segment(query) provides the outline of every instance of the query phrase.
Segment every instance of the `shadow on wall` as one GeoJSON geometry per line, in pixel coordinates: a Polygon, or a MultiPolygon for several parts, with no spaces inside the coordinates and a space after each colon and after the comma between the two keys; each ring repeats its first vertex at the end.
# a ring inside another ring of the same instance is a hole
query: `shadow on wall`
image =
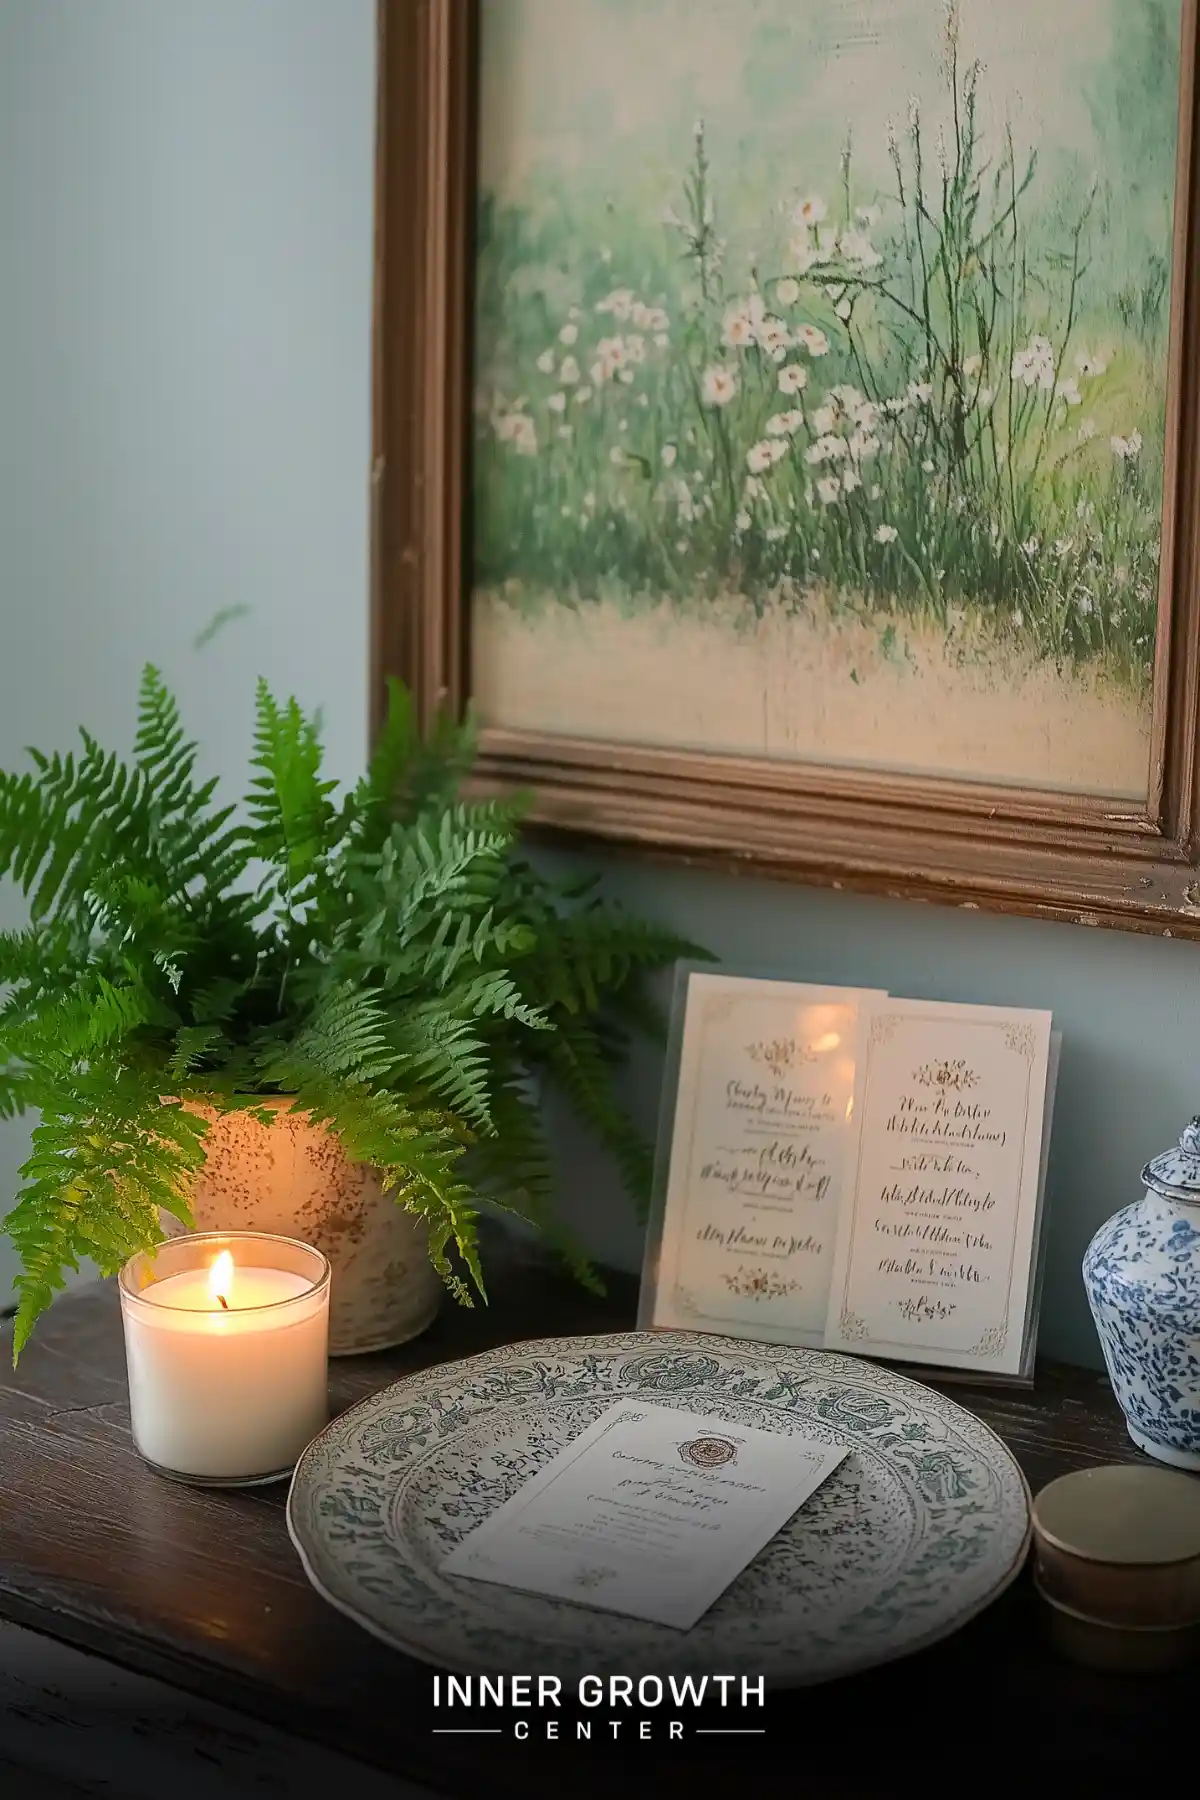
{"type": "MultiPolygon", "coordinates": [[[[721,957],[727,970],[824,983],[884,987],[898,996],[1051,1009],[1063,1041],[1048,1172],[1046,1269],[1039,1342],[1044,1356],[1100,1367],[1101,1360],[1079,1268],[1089,1239],[1108,1216],[1141,1196],[1140,1170],[1149,1157],[1174,1144],[1186,1120],[1200,1110],[1197,1052],[1200,987],[1200,945],[1131,934],[718,876],[614,858],[607,861],[606,892],[650,917],[659,917],[721,957]]],[[[640,1269],[643,1238],[612,1169],[603,1165],[564,1112],[550,1113],[565,1216],[595,1257],[628,1269],[640,1269]]],[[[656,1129],[662,1054],[648,1049],[636,1058],[624,1081],[628,1105],[646,1130],[656,1129]]]]}

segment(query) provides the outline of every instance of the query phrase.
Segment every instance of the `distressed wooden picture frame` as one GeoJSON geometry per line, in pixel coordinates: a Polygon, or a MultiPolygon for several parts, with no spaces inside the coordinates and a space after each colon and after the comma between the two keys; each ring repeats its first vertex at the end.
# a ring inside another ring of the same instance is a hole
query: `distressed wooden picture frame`
{"type": "MultiPolygon", "coordinates": [[[[1195,89],[1198,0],[1183,0],[1161,567],[1152,702],[1150,781],[1145,805],[1084,793],[666,748],[506,729],[483,729],[478,780],[488,791],[532,790],[532,828],[554,841],[646,853],[689,864],[756,873],[810,884],[1185,937],[1200,937],[1200,597],[1196,505],[1200,381],[1195,89]]],[[[372,509],[372,708],[377,720],[387,675],[403,676],[427,717],[443,698],[458,709],[470,698],[469,534],[474,226],[477,129],[478,7],[475,0],[380,0],[372,509]]]]}

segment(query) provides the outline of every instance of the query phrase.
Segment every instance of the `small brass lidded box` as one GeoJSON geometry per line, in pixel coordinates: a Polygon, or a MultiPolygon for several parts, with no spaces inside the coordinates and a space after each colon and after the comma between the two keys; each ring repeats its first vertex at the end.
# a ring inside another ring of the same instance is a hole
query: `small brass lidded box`
{"type": "Polygon", "coordinates": [[[1129,1464],[1080,1470],[1055,1480],[1039,1493],[1032,1507],[1037,1589],[1050,1611],[1050,1627],[1061,1649],[1075,1659],[1113,1668],[1170,1667],[1188,1661],[1200,1645],[1200,1479],[1158,1467],[1129,1464]]]}

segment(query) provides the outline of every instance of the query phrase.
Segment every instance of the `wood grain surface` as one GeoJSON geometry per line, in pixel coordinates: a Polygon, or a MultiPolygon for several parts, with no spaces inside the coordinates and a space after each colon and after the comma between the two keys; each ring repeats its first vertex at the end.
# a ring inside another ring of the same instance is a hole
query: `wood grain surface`
{"type": "MultiPolygon", "coordinates": [[[[1027,1792],[1077,1777],[1094,1794],[1121,1791],[1172,1756],[1172,1733],[1195,1694],[1194,1676],[1134,1680],[1093,1675],[1060,1662],[1042,1640],[1027,1575],[989,1611],[946,1644],[870,1675],[800,1693],[768,1695],[765,1739],[687,1737],[685,1742],[563,1741],[572,1727],[566,1710],[557,1744],[500,1737],[434,1738],[430,1670],[382,1646],[328,1607],[307,1584],[285,1530],[283,1489],[208,1493],[154,1476],[130,1443],[118,1297],[110,1284],[95,1284],[64,1295],[44,1318],[16,1373],[9,1366],[6,1326],[0,1337],[0,1617],[367,1764],[463,1800],[554,1794],[610,1795],[615,1771],[628,1769],[633,1793],[724,1793],[731,1780],[811,1751],[820,1767],[840,1767],[837,1795],[889,1796],[971,1781],[962,1758],[1019,1769],[1027,1792]]],[[[401,1351],[332,1364],[333,1397],[338,1410],[413,1369],[518,1339],[632,1327],[635,1281],[614,1275],[607,1300],[591,1298],[534,1250],[505,1239],[489,1244],[491,1308],[466,1313],[448,1304],[430,1333],[401,1351]]],[[[1069,1467],[1136,1459],[1103,1375],[1043,1366],[1034,1391],[983,1392],[956,1383],[951,1392],[1000,1432],[1015,1452],[1034,1490],[1069,1467]]]]}

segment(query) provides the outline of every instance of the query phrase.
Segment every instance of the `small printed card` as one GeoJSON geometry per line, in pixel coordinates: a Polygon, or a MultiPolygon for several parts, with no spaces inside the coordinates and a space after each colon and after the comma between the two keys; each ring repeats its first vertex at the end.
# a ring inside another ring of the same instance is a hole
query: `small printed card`
{"type": "Polygon", "coordinates": [[[676,1101],[659,1227],[650,1234],[639,1324],[643,1328],[686,1328],[795,1345],[821,1346],[824,1334],[839,1207],[852,1142],[850,1121],[860,1007],[880,997],[871,992],[692,972],[687,981],[676,1101]]]}
{"type": "Polygon", "coordinates": [[[669,1408],[618,1401],[455,1547],[441,1573],[473,1578],[686,1630],[691,1628],[845,1457],[847,1451],[789,1434],[746,1428],[669,1408]]]}
{"type": "Polygon", "coordinates": [[[825,1340],[827,1346],[875,1357],[1012,1377],[1023,1374],[1031,1362],[1039,1232],[1052,1069],[1050,1013],[889,999],[864,1016],[860,1035],[852,1170],[839,1216],[825,1340]]]}

